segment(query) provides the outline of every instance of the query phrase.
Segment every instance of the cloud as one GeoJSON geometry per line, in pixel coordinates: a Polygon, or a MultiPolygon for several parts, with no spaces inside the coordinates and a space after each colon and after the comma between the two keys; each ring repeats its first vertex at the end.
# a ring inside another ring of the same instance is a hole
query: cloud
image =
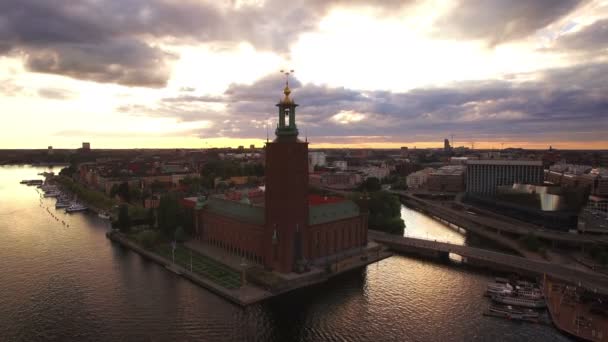
{"type": "Polygon", "coordinates": [[[259,49],[276,51],[284,53],[301,32],[313,29],[324,15],[335,6],[361,6],[394,9],[402,7],[404,1],[392,1],[298,0],[290,1],[268,0],[259,5],[238,5],[234,2],[224,3],[212,1],[140,0],[107,0],[78,2],[54,0],[3,0],[0,4],[0,55],[21,54],[25,60],[26,67],[31,71],[63,75],[79,79],[120,84],[129,86],[164,87],[170,75],[170,62],[175,57],[156,46],[153,42],[164,41],[193,44],[220,41],[242,42],[247,41],[259,49]]]}
{"type": "Polygon", "coordinates": [[[352,111],[345,111],[343,110],[336,114],[331,117],[331,121],[332,120],[340,124],[347,125],[352,123],[361,121],[365,119],[365,115],[361,113],[359,113],[352,111]]]}
{"type": "Polygon", "coordinates": [[[523,1],[501,0],[462,0],[457,3],[455,8],[437,21],[438,33],[443,36],[452,36],[458,38],[487,40],[491,46],[526,37],[538,30],[545,27],[574,10],[578,6],[587,1],[583,0],[545,0],[523,1]]]}
{"type": "Polygon", "coordinates": [[[71,91],[63,89],[53,88],[42,88],[38,90],[38,95],[45,98],[50,99],[59,100],[63,100],[72,98],[76,96],[76,94],[71,91]]]}
{"type": "MultiPolygon", "coordinates": [[[[608,64],[590,65],[550,70],[535,74],[537,81],[509,82],[496,80],[460,82],[447,87],[416,89],[402,93],[383,91],[363,91],[310,84],[302,84],[296,80],[291,81],[292,96],[299,105],[295,118],[302,134],[305,130],[312,141],[315,136],[318,142],[338,142],[353,136],[377,136],[380,131],[388,141],[417,141],[440,140],[452,133],[467,141],[480,140],[517,139],[526,141],[547,139],[547,137],[570,138],[582,141],[602,140],[608,128],[608,79],[596,76],[608,74],[608,64]]],[[[265,136],[265,125],[276,125],[277,111],[276,104],[282,95],[283,79],[273,74],[250,85],[234,84],[220,97],[207,97],[185,96],[159,101],[161,107],[139,107],[139,115],[171,117],[181,120],[209,120],[214,122],[214,132],[206,132],[206,137],[214,133],[218,136],[240,138],[261,138],[265,136]],[[206,101],[215,101],[223,106],[223,110],[209,111],[206,101]]]]}
{"type": "Polygon", "coordinates": [[[16,84],[14,80],[9,78],[10,79],[6,79],[0,80],[0,94],[4,95],[5,96],[15,96],[19,94],[23,91],[23,87],[17,84],[16,84]]]}
{"type": "Polygon", "coordinates": [[[595,22],[581,29],[581,30],[565,34],[558,38],[554,48],[564,50],[575,50],[581,52],[595,52],[607,49],[608,47],[608,19],[603,19],[595,22]]]}

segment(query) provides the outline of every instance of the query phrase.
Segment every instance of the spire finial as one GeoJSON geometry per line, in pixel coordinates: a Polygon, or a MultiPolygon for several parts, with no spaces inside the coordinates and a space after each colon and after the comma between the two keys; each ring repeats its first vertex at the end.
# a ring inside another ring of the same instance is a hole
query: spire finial
{"type": "Polygon", "coordinates": [[[289,87],[289,76],[294,73],[294,70],[292,69],[288,70],[290,71],[285,70],[281,70],[279,71],[285,75],[285,89],[284,87],[285,100],[289,100],[289,98],[288,98],[291,92],[290,88],[289,87]]]}
{"type": "Polygon", "coordinates": [[[294,70],[292,69],[288,70],[290,71],[285,70],[281,70],[279,71],[285,75],[285,81],[286,89],[289,89],[288,81],[289,79],[289,75],[294,73],[294,70]]]}

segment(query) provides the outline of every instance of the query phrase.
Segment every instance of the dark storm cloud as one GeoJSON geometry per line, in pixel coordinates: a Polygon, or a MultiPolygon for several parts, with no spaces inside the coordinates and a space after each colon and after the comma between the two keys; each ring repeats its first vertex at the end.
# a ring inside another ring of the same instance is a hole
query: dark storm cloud
{"type": "MultiPolygon", "coordinates": [[[[371,136],[378,140],[379,131],[389,140],[408,141],[422,141],[435,140],[451,133],[469,141],[482,139],[491,140],[505,139],[540,140],[550,137],[570,138],[582,141],[602,140],[608,127],[608,79],[597,76],[608,74],[608,63],[550,70],[537,75],[538,81],[521,83],[498,81],[461,82],[451,87],[416,89],[403,93],[383,91],[361,91],[308,84],[303,85],[296,80],[290,82],[293,97],[299,105],[297,113],[298,125],[319,142],[339,141],[356,137],[371,136]],[[364,116],[363,120],[342,124],[335,117],[339,113],[343,115],[360,114],[364,116]]],[[[259,138],[265,135],[265,126],[269,120],[276,124],[277,110],[275,105],[282,96],[283,79],[278,76],[269,76],[251,85],[232,84],[222,97],[208,97],[184,96],[165,99],[155,108],[140,107],[135,111],[140,115],[175,117],[181,120],[212,120],[216,135],[245,138],[259,138]],[[227,110],[211,111],[204,107],[209,101],[224,104],[227,110]]]]}
{"type": "Polygon", "coordinates": [[[579,5],[587,1],[584,0],[542,0],[524,1],[502,0],[462,0],[457,3],[456,8],[438,21],[439,35],[450,35],[459,38],[485,39],[492,45],[523,38],[548,25],[569,13],[579,5]]]}
{"type": "Polygon", "coordinates": [[[558,49],[577,50],[581,52],[593,52],[603,50],[608,48],[608,19],[602,19],[604,20],[599,20],[590,25],[583,28],[579,31],[567,34],[562,36],[557,40],[556,47],[558,49]]]}
{"type": "Polygon", "coordinates": [[[286,52],[289,45],[295,41],[299,33],[314,28],[322,16],[335,6],[375,6],[384,11],[397,9],[409,1],[395,1],[295,0],[288,2],[273,0],[267,1],[261,6],[247,6],[235,7],[230,3],[166,0],[102,0],[98,1],[22,0],[3,0],[0,4],[0,54],[16,53],[23,55],[27,67],[32,71],[64,75],[79,79],[116,83],[131,86],[164,87],[170,75],[169,62],[172,56],[149,43],[153,40],[166,38],[185,43],[210,42],[220,40],[240,42],[248,41],[258,48],[280,52],[286,52]]]}

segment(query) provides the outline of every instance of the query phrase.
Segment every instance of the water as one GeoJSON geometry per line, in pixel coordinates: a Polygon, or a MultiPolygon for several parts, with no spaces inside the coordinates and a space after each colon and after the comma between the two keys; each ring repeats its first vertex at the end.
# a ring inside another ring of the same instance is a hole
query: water
{"type": "MultiPolygon", "coordinates": [[[[20,179],[33,178],[45,168],[0,167],[0,341],[458,341],[568,341],[552,327],[517,323],[481,316],[489,301],[480,295],[493,275],[473,272],[464,268],[396,256],[339,277],[325,284],[287,294],[258,305],[242,309],[140,257],[111,243],[105,236],[108,223],[90,214],[65,214],[54,209],[54,199],[41,199],[34,188],[19,184],[20,179]]],[[[449,231],[430,226],[437,223],[406,213],[405,217],[408,231],[439,232],[437,236],[450,235],[449,231]]]]}
{"type": "Polygon", "coordinates": [[[419,212],[402,205],[401,210],[401,216],[407,226],[403,234],[408,237],[414,237],[424,239],[430,239],[461,245],[467,245],[464,231],[460,230],[455,226],[449,226],[419,212]]]}

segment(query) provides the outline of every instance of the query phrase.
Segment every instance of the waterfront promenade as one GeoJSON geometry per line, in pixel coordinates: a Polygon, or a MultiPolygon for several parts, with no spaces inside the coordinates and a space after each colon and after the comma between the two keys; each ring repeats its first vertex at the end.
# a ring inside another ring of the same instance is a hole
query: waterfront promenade
{"type": "Polygon", "coordinates": [[[467,264],[477,266],[532,276],[541,277],[546,274],[560,280],[581,286],[590,290],[595,290],[599,293],[608,294],[608,276],[602,274],[570,268],[559,264],[516,256],[473,247],[458,245],[442,242],[387,234],[377,231],[370,230],[368,234],[370,239],[383,244],[397,252],[447,259],[450,252],[462,256],[467,264]]]}

